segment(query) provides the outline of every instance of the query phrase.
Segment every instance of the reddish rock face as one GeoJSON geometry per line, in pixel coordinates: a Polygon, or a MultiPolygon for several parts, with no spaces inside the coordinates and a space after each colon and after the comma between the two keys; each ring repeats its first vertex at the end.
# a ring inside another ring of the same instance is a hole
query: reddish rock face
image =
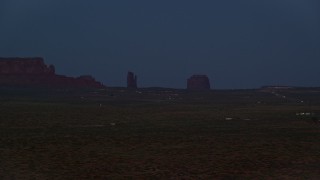
{"type": "Polygon", "coordinates": [[[205,75],[194,75],[190,77],[187,81],[187,89],[190,90],[210,90],[210,83],[209,78],[205,75]]]}
{"type": "Polygon", "coordinates": [[[0,86],[22,86],[41,87],[64,88],[104,88],[103,84],[96,81],[93,77],[89,76],[81,76],[77,78],[69,77],[64,76],[55,74],[55,68],[53,65],[47,66],[42,58],[0,58],[0,86]]]}
{"type": "Polygon", "coordinates": [[[127,88],[137,88],[137,76],[133,74],[135,73],[131,72],[128,72],[127,77],[127,88]]]}
{"type": "Polygon", "coordinates": [[[43,58],[35,57],[37,58],[0,58],[0,74],[29,74],[27,75],[36,74],[55,74],[55,69],[53,65],[47,66],[44,62],[43,58]]]}

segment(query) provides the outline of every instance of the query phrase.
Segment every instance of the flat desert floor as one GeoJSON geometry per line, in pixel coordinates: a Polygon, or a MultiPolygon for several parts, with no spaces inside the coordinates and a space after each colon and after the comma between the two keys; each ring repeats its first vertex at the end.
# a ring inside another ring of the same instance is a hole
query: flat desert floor
{"type": "Polygon", "coordinates": [[[0,104],[0,179],[320,179],[320,125],[319,121],[320,107],[320,92],[261,92],[256,90],[230,91],[191,92],[168,90],[144,90],[130,91],[114,89],[100,92],[72,93],[65,95],[61,93],[51,95],[38,93],[34,94],[6,94],[2,92],[0,104]]]}

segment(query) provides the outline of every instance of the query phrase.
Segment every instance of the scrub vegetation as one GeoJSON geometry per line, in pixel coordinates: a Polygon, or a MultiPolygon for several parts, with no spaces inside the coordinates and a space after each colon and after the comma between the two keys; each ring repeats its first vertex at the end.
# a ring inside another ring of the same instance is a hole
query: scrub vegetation
{"type": "Polygon", "coordinates": [[[278,92],[286,95],[280,97],[268,92],[261,92],[257,90],[193,92],[165,89],[144,89],[140,90],[110,89],[106,91],[66,92],[17,93],[5,94],[0,100],[0,179],[258,179],[316,179],[320,178],[320,126],[316,115],[320,113],[320,106],[315,99],[320,97],[320,93],[313,92],[312,96],[303,90],[296,92],[278,92]],[[312,117],[296,115],[303,112],[312,113],[312,117]]]}

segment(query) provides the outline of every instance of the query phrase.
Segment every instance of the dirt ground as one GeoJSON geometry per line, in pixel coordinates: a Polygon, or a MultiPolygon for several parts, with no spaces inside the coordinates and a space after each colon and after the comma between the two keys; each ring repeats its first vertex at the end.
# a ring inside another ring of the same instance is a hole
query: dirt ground
{"type": "Polygon", "coordinates": [[[153,94],[144,99],[140,94],[134,99],[129,99],[114,92],[106,98],[88,97],[79,96],[78,100],[67,99],[45,100],[27,98],[4,99],[0,104],[0,179],[320,179],[320,125],[316,119],[320,111],[320,106],[316,102],[308,104],[302,104],[295,100],[302,97],[295,94],[288,100],[263,93],[253,94],[249,92],[211,92],[215,95],[207,95],[174,93],[169,96],[167,92],[161,95],[153,94]],[[314,114],[301,116],[296,114],[305,112],[314,114]]]}

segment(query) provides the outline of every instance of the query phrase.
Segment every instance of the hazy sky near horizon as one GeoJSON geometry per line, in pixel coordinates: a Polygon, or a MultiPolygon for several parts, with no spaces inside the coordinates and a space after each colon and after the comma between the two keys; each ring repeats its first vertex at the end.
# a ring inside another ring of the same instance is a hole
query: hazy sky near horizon
{"type": "Polygon", "coordinates": [[[248,0],[203,0],[199,1],[191,0],[164,0],[160,1],[140,0],[67,0],[0,0],[0,56],[5,57],[17,56],[21,57],[38,56],[44,57],[47,64],[54,64],[58,73],[70,76],[76,76],[84,74],[90,74],[108,86],[126,86],[126,74],[128,70],[135,72],[138,76],[138,85],[144,87],[160,87],[185,88],[187,78],[193,74],[204,74],[208,75],[214,88],[252,88],[269,85],[320,86],[320,0],[270,0],[266,1],[248,0]]]}

